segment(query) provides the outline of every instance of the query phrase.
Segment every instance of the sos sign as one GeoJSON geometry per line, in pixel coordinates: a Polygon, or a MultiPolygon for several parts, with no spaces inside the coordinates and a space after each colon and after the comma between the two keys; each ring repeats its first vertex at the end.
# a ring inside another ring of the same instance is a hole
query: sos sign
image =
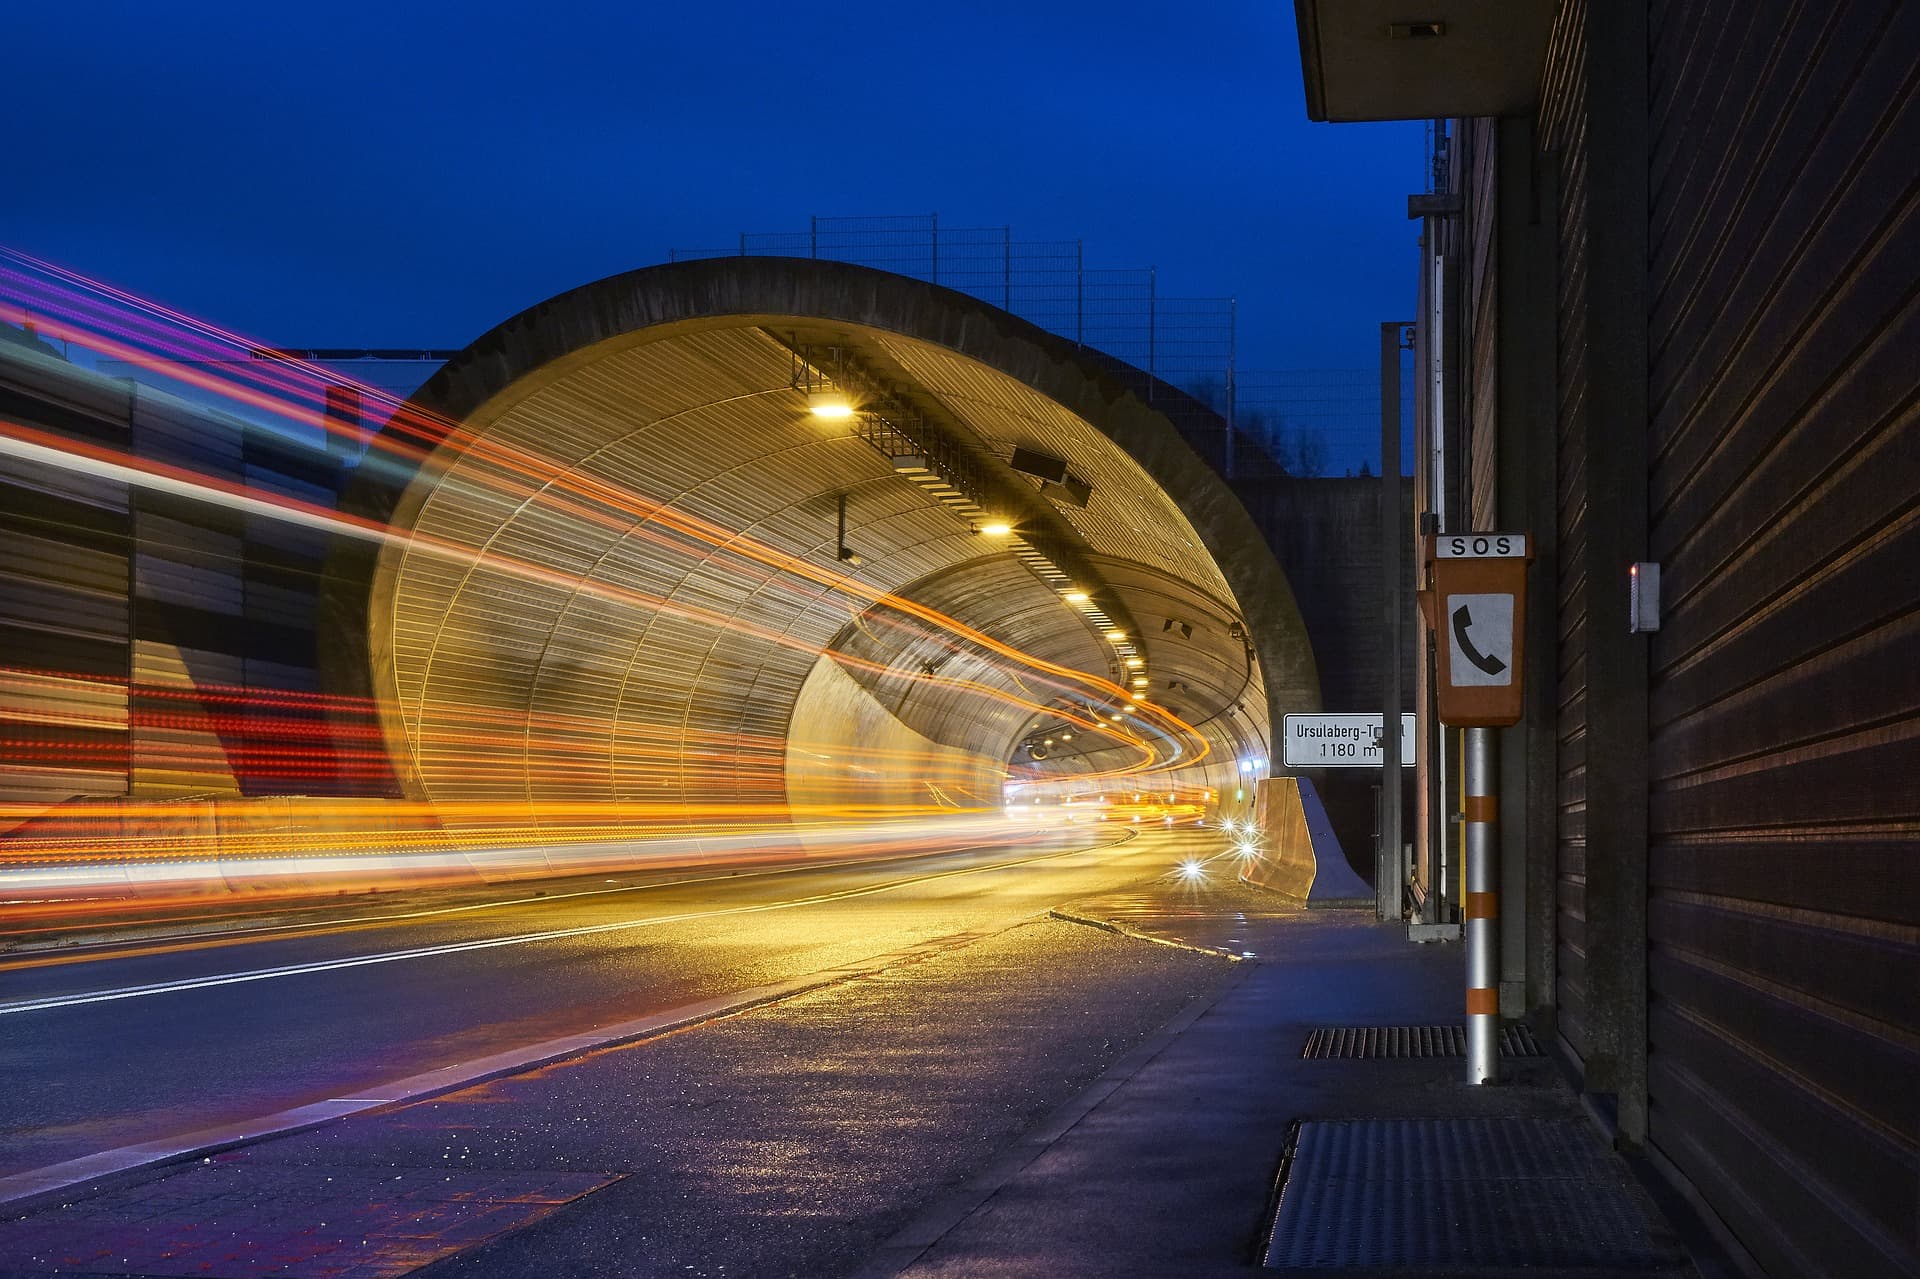
{"type": "Polygon", "coordinates": [[[1522,670],[1528,540],[1525,534],[1492,532],[1436,535],[1427,544],[1426,568],[1427,588],[1420,593],[1421,606],[1435,635],[1437,716],[1445,724],[1462,727],[1504,726],[1518,722],[1522,712],[1522,670]]]}
{"type": "Polygon", "coordinates": [[[1433,553],[1435,558],[1445,559],[1486,558],[1530,558],[1527,535],[1515,533],[1442,534],[1436,538],[1433,553]]]}

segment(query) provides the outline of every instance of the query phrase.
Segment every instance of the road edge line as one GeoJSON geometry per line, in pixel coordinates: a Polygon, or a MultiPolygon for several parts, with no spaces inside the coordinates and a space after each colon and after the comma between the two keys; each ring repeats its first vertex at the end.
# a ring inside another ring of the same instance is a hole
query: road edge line
{"type": "MultiPolygon", "coordinates": [[[[850,1279],[894,1279],[906,1273],[949,1234],[970,1219],[1019,1174],[1053,1148],[1098,1107],[1154,1061],[1184,1033],[1236,989],[1252,969],[1251,965],[1228,970],[1227,978],[1211,996],[1195,1000],[1095,1079],[1088,1087],[1046,1117],[967,1181],[929,1201],[910,1223],[877,1247],[850,1279]]],[[[1083,923],[1118,933],[1125,931],[1104,921],[1067,918],[1064,922],[1083,923]]],[[[1198,951],[1220,958],[1219,951],[1198,951]]]]}
{"type": "Polygon", "coordinates": [[[9,1213],[40,1210],[69,1192],[90,1194],[132,1182],[156,1169],[311,1130],[342,1119],[409,1105],[497,1079],[534,1070],[604,1049],[630,1045],[853,981],[987,939],[996,932],[963,932],[930,939],[912,948],[822,970],[790,981],[765,985],[614,1024],[604,1029],[559,1037],[355,1090],[352,1095],[325,1099],[251,1119],[98,1152],[36,1169],[0,1177],[0,1208],[9,1213]]]}
{"type": "Polygon", "coordinates": [[[1204,947],[1178,940],[1161,937],[1092,916],[1075,914],[1055,907],[1047,912],[1048,917],[1059,921],[1093,928],[1126,938],[1160,945],[1188,952],[1226,960],[1235,964],[1245,962],[1246,956],[1218,948],[1204,947]]]}

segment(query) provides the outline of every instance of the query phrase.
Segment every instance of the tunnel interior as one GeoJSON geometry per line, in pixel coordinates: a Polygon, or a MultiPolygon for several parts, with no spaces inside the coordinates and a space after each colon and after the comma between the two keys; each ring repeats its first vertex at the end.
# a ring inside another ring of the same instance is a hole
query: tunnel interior
{"type": "Polygon", "coordinates": [[[404,794],[444,806],[522,801],[535,813],[611,803],[696,818],[719,811],[807,814],[998,809],[1004,804],[1163,795],[1219,809],[1248,801],[1244,761],[1267,757],[1276,710],[1317,708],[1312,655],[1284,579],[1225,487],[1160,418],[1044,334],[979,325],[979,304],[915,284],[890,311],[886,288],[849,306],[760,306],[630,301],[680,284],[650,271],[555,299],[481,340],[417,397],[446,425],[390,499],[394,537],[378,555],[367,598],[367,662],[384,738],[404,794]]]}

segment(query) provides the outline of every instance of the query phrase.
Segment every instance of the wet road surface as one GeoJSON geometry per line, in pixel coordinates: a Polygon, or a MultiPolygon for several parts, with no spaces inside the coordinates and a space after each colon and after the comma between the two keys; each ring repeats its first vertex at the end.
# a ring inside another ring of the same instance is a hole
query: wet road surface
{"type": "Polygon", "coordinates": [[[371,912],[346,906],[334,917],[204,938],[147,937],[67,951],[16,953],[0,962],[0,1074],[16,1083],[0,1133],[0,1175],[374,1089],[385,1082],[836,968],[999,930],[1077,897],[1155,882],[1208,836],[1083,827],[1027,838],[1016,845],[977,845],[899,860],[765,872],[685,872],[571,884],[540,897],[521,887],[496,906],[371,912]]]}

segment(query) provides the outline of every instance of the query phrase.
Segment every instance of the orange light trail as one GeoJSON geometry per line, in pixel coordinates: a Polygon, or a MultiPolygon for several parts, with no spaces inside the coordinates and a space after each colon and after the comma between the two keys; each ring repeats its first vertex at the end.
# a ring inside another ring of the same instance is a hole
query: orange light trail
{"type": "MultiPolygon", "coordinates": [[[[567,496],[564,513],[631,536],[633,529],[593,508],[596,501],[640,522],[654,520],[714,548],[924,622],[1014,662],[1086,690],[1118,706],[1128,706],[1132,691],[1104,678],[1040,659],[933,609],[765,545],[745,535],[561,467],[557,462],[472,432],[465,424],[400,401],[376,388],[354,383],[360,394],[392,408],[394,416],[370,444],[409,466],[418,464],[436,448],[452,446],[462,454],[487,459],[511,477],[529,477],[506,491],[509,497],[544,495],[556,487],[567,496]],[[392,432],[423,441],[421,446],[401,445],[392,432]]],[[[298,369],[307,379],[305,386],[282,377],[283,395],[277,396],[236,386],[231,379],[180,366],[172,359],[117,342],[96,330],[78,327],[71,331],[53,329],[55,335],[96,347],[132,364],[333,435],[348,435],[322,409],[325,386],[343,380],[303,361],[277,357],[270,365],[298,369]]],[[[47,263],[27,258],[37,267],[83,286],[100,289],[134,306],[156,309],[217,343],[260,349],[241,337],[148,304],[47,263]]],[[[1150,703],[1132,703],[1161,724],[1170,739],[1184,738],[1199,748],[1187,764],[1203,759],[1210,746],[1191,726],[1150,703]]],[[[1148,757],[1135,772],[1177,762],[1148,757]]],[[[1084,721],[1083,726],[1112,734],[1106,725],[1084,721]]],[[[390,537],[401,536],[365,523],[390,537]]]]}
{"type": "MultiPolygon", "coordinates": [[[[910,824],[1000,805],[943,776],[955,752],[856,746],[835,762],[847,769],[928,775],[929,805],[790,805],[784,802],[789,739],[743,733],[698,733],[525,710],[437,705],[408,712],[410,749],[458,768],[480,786],[525,780],[524,755],[539,751],[544,789],[605,782],[611,769],[622,787],[697,785],[705,768],[734,788],[737,801],[400,800],[392,798],[219,799],[229,828],[202,834],[194,804],[119,798],[48,808],[44,802],[0,805],[0,878],[37,867],[335,857],[351,863],[424,853],[414,870],[431,878],[435,859],[515,845],[539,851],[549,874],[560,847],[658,841],[798,840],[834,831],[876,849],[906,846],[866,825],[883,818],[910,824]],[[252,819],[276,803],[299,815],[297,828],[252,819]],[[503,734],[520,738],[512,753],[501,752],[503,734]]],[[[708,547],[730,572],[808,608],[823,594],[846,598],[858,616],[976,657],[1024,691],[1023,673],[1043,690],[1030,696],[983,681],[921,671],[915,681],[1057,721],[1110,743],[1086,754],[1120,753],[1119,762],[1073,774],[1075,784],[1193,767],[1209,755],[1210,741],[1200,730],[1109,679],[1031,655],[953,617],[659,501],[628,491],[295,358],[254,359],[260,348],[237,335],[21,253],[0,253],[65,285],[31,308],[0,298],[0,315],[302,429],[366,444],[410,471],[443,448],[487,464],[487,482],[512,503],[538,501],[563,517],[681,554],[708,547]],[[325,412],[326,388],[347,383],[390,417],[369,439],[325,412]],[[235,365],[227,376],[182,361],[235,365]],[[1133,717],[1116,723],[1102,708],[1126,709],[1133,717]]],[[[392,777],[391,746],[377,699],[201,683],[178,687],[0,666],[0,689],[18,685],[0,747],[11,761],[105,771],[134,767],[186,776],[244,773],[260,785],[381,787],[392,777]],[[35,686],[111,688],[123,711],[29,704],[35,686]],[[145,733],[137,765],[130,761],[134,731],[145,733]]],[[[0,421],[0,453],[388,548],[439,558],[721,630],[881,677],[898,671],[717,610],[605,581],[586,581],[525,559],[387,525],[323,505],[10,421],[0,421]]],[[[0,263],[0,286],[27,294],[35,282],[0,263]]]]}

